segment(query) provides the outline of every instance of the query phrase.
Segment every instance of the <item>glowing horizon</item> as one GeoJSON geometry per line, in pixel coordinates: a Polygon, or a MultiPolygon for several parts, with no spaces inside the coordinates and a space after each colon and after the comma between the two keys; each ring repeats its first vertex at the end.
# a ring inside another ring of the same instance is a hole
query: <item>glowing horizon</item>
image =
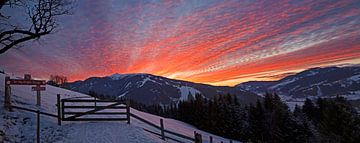
{"type": "Polygon", "coordinates": [[[31,42],[18,49],[13,49],[0,56],[0,65],[7,71],[17,74],[30,73],[35,77],[48,78],[50,74],[66,75],[71,81],[81,80],[94,76],[107,76],[116,73],[147,73],[170,78],[215,85],[232,85],[251,80],[275,80],[292,73],[315,67],[330,66],[346,64],[360,64],[360,1],[351,0],[319,2],[315,0],[296,1],[224,1],[209,0],[205,1],[167,1],[163,2],[151,1],[85,1],[79,0],[73,16],[63,17],[59,31],[42,39],[40,43],[31,42]]]}

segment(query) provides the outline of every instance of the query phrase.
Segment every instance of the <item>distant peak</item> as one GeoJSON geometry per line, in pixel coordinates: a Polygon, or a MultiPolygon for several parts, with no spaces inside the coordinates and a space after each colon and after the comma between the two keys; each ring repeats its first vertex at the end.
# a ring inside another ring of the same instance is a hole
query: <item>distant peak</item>
{"type": "Polygon", "coordinates": [[[124,74],[114,73],[116,74],[113,74],[109,76],[106,76],[114,80],[118,80],[124,78],[125,77],[134,76],[143,75],[147,75],[149,74],[142,73],[138,73],[124,74]]]}
{"type": "Polygon", "coordinates": [[[109,76],[108,77],[114,80],[117,80],[123,78],[125,75],[117,73],[116,73],[114,74],[113,74],[109,76]]]}
{"type": "Polygon", "coordinates": [[[115,73],[111,75],[108,77],[112,77],[121,75],[123,74],[115,73]]]}

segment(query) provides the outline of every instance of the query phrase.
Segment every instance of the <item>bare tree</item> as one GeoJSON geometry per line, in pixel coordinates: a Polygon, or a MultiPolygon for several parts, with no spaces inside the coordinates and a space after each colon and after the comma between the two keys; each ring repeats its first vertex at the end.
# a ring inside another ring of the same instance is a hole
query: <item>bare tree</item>
{"type": "Polygon", "coordinates": [[[36,40],[45,35],[52,33],[58,25],[58,16],[65,15],[69,14],[72,7],[73,1],[69,0],[0,0],[0,54],[4,53],[11,48],[15,47],[20,44],[24,42],[32,40],[36,40]],[[22,25],[16,24],[11,20],[15,18],[3,13],[7,6],[9,9],[24,10],[26,17],[22,19],[27,19],[22,25]]]}
{"type": "Polygon", "coordinates": [[[66,76],[56,75],[50,75],[50,79],[49,79],[48,83],[50,83],[57,86],[62,86],[63,84],[67,82],[67,77],[66,76]]]}

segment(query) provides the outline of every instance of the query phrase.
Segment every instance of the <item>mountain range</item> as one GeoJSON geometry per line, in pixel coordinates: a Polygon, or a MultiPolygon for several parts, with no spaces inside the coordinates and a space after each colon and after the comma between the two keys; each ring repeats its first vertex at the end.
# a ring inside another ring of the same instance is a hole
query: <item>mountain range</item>
{"type": "Polygon", "coordinates": [[[165,105],[167,104],[176,103],[180,101],[187,100],[190,98],[195,98],[195,94],[202,94],[205,98],[212,99],[216,95],[222,95],[229,94],[236,95],[240,103],[254,103],[258,99],[262,98],[256,94],[252,92],[233,87],[225,86],[215,86],[178,80],[171,79],[159,76],[148,74],[112,74],[114,75],[103,77],[92,77],[87,79],[83,81],[78,81],[70,83],[67,83],[63,86],[68,89],[84,93],[88,93],[91,91],[109,96],[113,98],[128,98],[148,105],[153,104],[161,104],[165,105]]]}
{"type": "Polygon", "coordinates": [[[220,95],[232,94],[237,96],[240,103],[246,104],[255,102],[259,99],[262,99],[261,95],[263,95],[267,92],[276,93],[284,100],[293,100],[309,98],[326,97],[344,96],[349,99],[355,100],[360,99],[360,66],[347,66],[345,67],[336,67],[312,68],[286,77],[276,81],[251,81],[239,84],[233,87],[225,86],[216,86],[186,81],[176,80],[149,74],[114,74],[110,76],[100,77],[92,77],[82,81],[78,81],[70,83],[67,83],[63,86],[68,89],[84,93],[88,93],[91,91],[109,96],[113,98],[129,98],[145,104],[162,104],[164,105],[194,98],[198,92],[206,98],[211,99],[216,95],[222,94],[220,95]]]}
{"type": "Polygon", "coordinates": [[[303,99],[307,98],[328,97],[343,96],[349,99],[360,99],[360,66],[348,66],[344,67],[334,67],[316,68],[312,68],[284,78],[276,81],[252,81],[243,83],[236,85],[237,88],[253,92],[260,95],[269,92],[278,94],[285,100],[303,99]]]}

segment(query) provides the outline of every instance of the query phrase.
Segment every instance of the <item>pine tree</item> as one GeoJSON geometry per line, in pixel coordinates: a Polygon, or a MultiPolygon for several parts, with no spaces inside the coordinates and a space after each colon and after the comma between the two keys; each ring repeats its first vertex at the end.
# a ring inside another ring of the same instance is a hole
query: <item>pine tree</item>
{"type": "Polygon", "coordinates": [[[265,114],[262,104],[258,99],[255,106],[251,105],[250,104],[249,111],[249,132],[248,134],[250,139],[255,142],[265,142],[265,126],[264,120],[265,118],[264,114],[265,114]]]}
{"type": "Polygon", "coordinates": [[[317,115],[316,114],[317,110],[315,106],[311,100],[307,98],[304,103],[302,110],[302,112],[306,114],[309,118],[313,119],[316,118],[317,115]]]}
{"type": "Polygon", "coordinates": [[[352,111],[354,111],[350,104],[346,100],[339,97],[334,100],[326,99],[328,100],[321,100],[319,103],[322,105],[319,105],[320,109],[320,113],[322,118],[319,121],[318,126],[324,142],[331,141],[341,142],[345,143],[349,143],[358,142],[360,138],[360,130],[359,117],[352,111]]]}
{"type": "Polygon", "coordinates": [[[246,106],[240,105],[237,101],[236,95],[219,95],[210,100],[206,99],[200,94],[196,94],[194,100],[184,101],[180,101],[176,104],[172,104],[168,106],[153,105],[149,106],[131,103],[132,107],[143,108],[148,112],[162,116],[175,118],[217,135],[237,140],[243,141],[279,143],[286,142],[337,142],[352,143],[360,140],[360,119],[353,107],[343,98],[327,99],[318,99],[315,105],[311,100],[307,99],[302,107],[296,106],[292,113],[286,104],[282,102],[279,96],[275,94],[266,94],[264,100],[258,100],[255,105],[246,106]]]}

